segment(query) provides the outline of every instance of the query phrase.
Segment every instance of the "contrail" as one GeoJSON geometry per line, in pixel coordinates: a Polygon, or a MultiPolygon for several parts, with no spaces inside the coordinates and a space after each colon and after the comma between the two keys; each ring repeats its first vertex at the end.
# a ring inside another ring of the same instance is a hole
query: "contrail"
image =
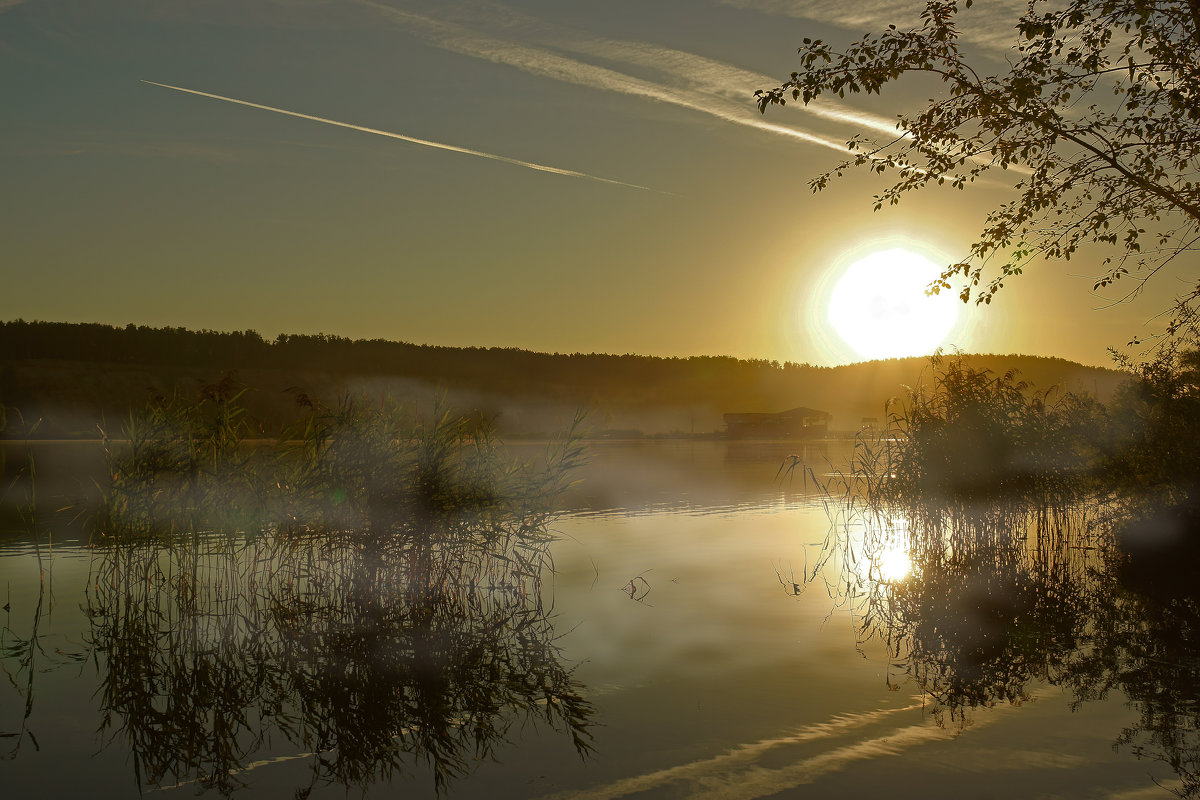
{"type": "Polygon", "coordinates": [[[485,158],[539,171],[665,194],[673,193],[627,182],[597,176],[586,173],[544,165],[449,144],[435,142],[392,132],[339,121],[192,89],[150,81],[142,80],[146,84],[268,111],[404,141],[428,147],[485,158]]]}
{"type": "Polygon", "coordinates": [[[613,69],[567,57],[541,47],[526,45],[476,32],[458,25],[398,9],[370,0],[357,0],[361,4],[374,8],[383,14],[397,20],[437,47],[471,57],[513,67],[527,73],[560,81],[670,104],[707,114],[728,122],[791,137],[845,154],[849,152],[845,142],[794,128],[762,121],[747,97],[735,103],[723,98],[702,97],[706,102],[692,98],[696,92],[673,89],[661,84],[635,77],[613,69]]]}

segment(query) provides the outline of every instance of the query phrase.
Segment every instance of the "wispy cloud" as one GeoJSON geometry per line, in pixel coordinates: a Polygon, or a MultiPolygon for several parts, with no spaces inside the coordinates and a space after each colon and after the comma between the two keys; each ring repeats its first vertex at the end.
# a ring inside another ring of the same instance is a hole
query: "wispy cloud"
{"type": "MultiPolygon", "coordinates": [[[[779,85],[778,76],[770,76],[690,52],[646,42],[603,38],[558,25],[550,24],[502,5],[483,0],[471,6],[471,19],[493,29],[519,32],[555,49],[586,55],[608,61],[650,70],[663,82],[678,90],[710,94],[734,101],[741,113],[753,116],[757,114],[752,98],[754,91],[779,85]]],[[[858,128],[896,135],[896,119],[850,109],[840,104],[825,103],[819,100],[806,105],[791,106],[800,114],[852,124],[858,128]]]]}
{"type": "MultiPolygon", "coordinates": [[[[754,89],[778,85],[778,81],[768,76],[689,52],[648,43],[592,37],[540,21],[500,5],[485,3],[471,5],[472,20],[496,33],[485,33],[456,22],[401,9],[376,0],[358,0],[433,46],[510,67],[545,78],[686,108],[722,121],[789,138],[850,155],[846,142],[854,133],[879,134],[882,144],[906,135],[897,128],[897,119],[856,110],[839,103],[813,102],[806,106],[798,104],[787,107],[803,117],[816,118],[846,126],[847,136],[832,136],[789,124],[768,121],[760,115],[752,98],[754,89]],[[568,56],[565,52],[652,72],[655,80],[568,56]],[[538,42],[516,41],[516,35],[538,42]],[[508,39],[496,34],[508,32],[508,39]]],[[[1021,173],[1025,168],[1011,167],[1021,173]]]]}
{"type": "MultiPolygon", "coordinates": [[[[318,755],[317,753],[304,752],[296,754],[280,756],[251,762],[240,768],[229,769],[228,774],[235,776],[263,767],[295,760],[307,759],[318,755]]],[[[149,793],[163,792],[201,783],[201,779],[186,779],[169,785],[153,786],[146,787],[145,791],[149,793]]]]}
{"type": "Polygon", "coordinates": [[[1106,800],[1164,800],[1169,797],[1173,798],[1185,796],[1183,790],[1184,784],[1182,780],[1169,780],[1171,781],[1156,782],[1155,785],[1114,791],[1106,796],[1106,800]]]}
{"type": "MultiPolygon", "coordinates": [[[[645,43],[602,39],[591,39],[562,45],[566,49],[656,69],[687,85],[690,89],[713,94],[738,102],[746,113],[757,113],[751,99],[753,90],[775,87],[780,83],[778,79],[684,51],[645,43]]],[[[800,108],[809,115],[892,136],[898,135],[896,120],[879,115],[845,109],[815,101],[800,108]]],[[[838,149],[846,150],[842,142],[838,149]]]]}
{"type": "Polygon", "coordinates": [[[844,769],[852,763],[881,757],[898,755],[911,748],[932,742],[954,738],[956,732],[930,723],[904,727],[888,734],[836,748],[779,768],[753,767],[735,775],[711,776],[701,782],[701,786],[690,793],[691,797],[706,800],[747,800],[774,795],[780,792],[810,783],[822,775],[844,769]]]}
{"type": "Polygon", "coordinates": [[[147,84],[186,93],[326,124],[395,139],[423,146],[497,161],[543,172],[632,188],[669,194],[653,188],[572,170],[554,167],[454,145],[417,138],[393,132],[354,124],[201,91],[147,80],[142,80],[147,84]]]}
{"type": "Polygon", "coordinates": [[[10,10],[24,3],[26,0],[0,0],[0,13],[10,10]]]}
{"type": "MultiPolygon", "coordinates": [[[[778,81],[768,76],[688,52],[647,43],[593,38],[567,39],[558,42],[563,49],[652,69],[691,93],[707,94],[740,102],[743,109],[747,106],[750,93],[747,87],[764,88],[778,85],[778,81]]],[[[881,142],[909,136],[896,126],[898,119],[856,110],[840,103],[824,102],[819,99],[806,105],[794,104],[788,109],[797,109],[805,115],[845,125],[857,132],[882,135],[881,142]]],[[[1031,174],[1032,170],[1022,166],[1009,166],[1010,171],[1021,174],[1031,174]]],[[[970,158],[973,163],[985,164],[990,160],[985,155],[970,158]]],[[[846,152],[845,145],[840,142],[835,149],[846,152]]]]}
{"type": "MultiPolygon", "coordinates": [[[[847,152],[845,141],[794,127],[762,120],[753,104],[751,94],[755,86],[771,84],[770,80],[740,84],[738,99],[731,97],[731,86],[738,78],[752,73],[734,71],[718,76],[720,63],[704,59],[708,84],[680,88],[634,76],[627,73],[567,56],[546,47],[514,41],[470,29],[458,24],[399,9],[371,0],[359,0],[429,43],[449,51],[513,67],[527,73],[563,82],[641,98],[699,112],[724,121],[799,140],[843,153],[847,152]]],[[[626,43],[625,55],[652,61],[652,66],[669,69],[674,59],[676,74],[686,69],[685,61],[701,57],[662,48],[655,49],[647,46],[640,50],[626,43]]],[[[608,49],[605,58],[618,58],[622,43],[595,40],[591,47],[608,49]]],[[[563,45],[581,52],[589,45],[578,42],[563,45]]],[[[872,124],[882,124],[895,135],[894,122],[888,124],[875,117],[872,124]]]]}
{"type": "MultiPolygon", "coordinates": [[[[719,0],[725,5],[764,13],[814,21],[848,29],[857,34],[879,30],[892,23],[900,27],[918,25],[924,2],[897,3],[893,0],[857,0],[850,2],[843,0],[719,0]]],[[[1027,0],[986,0],[959,14],[959,28],[962,39],[973,44],[995,50],[1010,50],[1016,40],[1015,23],[1027,6],[1027,0]]]]}

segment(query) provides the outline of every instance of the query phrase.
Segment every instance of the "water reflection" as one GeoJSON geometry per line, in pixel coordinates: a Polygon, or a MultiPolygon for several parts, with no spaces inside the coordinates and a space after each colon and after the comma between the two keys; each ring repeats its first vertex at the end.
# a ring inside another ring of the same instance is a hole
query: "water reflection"
{"type": "Polygon", "coordinates": [[[19,722],[14,725],[11,718],[4,719],[0,737],[4,747],[0,750],[8,760],[16,759],[27,747],[36,752],[41,750],[41,742],[32,720],[38,693],[38,676],[71,665],[80,665],[87,661],[88,653],[73,642],[55,641],[59,638],[45,632],[43,624],[49,616],[52,602],[49,586],[50,574],[45,570],[41,575],[31,614],[27,617],[21,616],[14,622],[10,599],[2,607],[5,619],[0,631],[0,670],[21,699],[19,722]]]}
{"type": "Polygon", "coordinates": [[[93,647],[104,663],[100,689],[103,734],[127,742],[139,788],[198,782],[228,795],[245,784],[252,764],[276,757],[304,758],[311,774],[299,797],[324,781],[365,788],[425,764],[439,792],[482,760],[492,758],[513,727],[536,721],[569,736],[580,756],[588,753],[592,707],[558,651],[554,627],[537,586],[493,572],[472,585],[416,580],[408,567],[371,549],[304,542],[283,549],[261,542],[233,551],[218,546],[168,550],[150,546],[126,546],[100,555],[88,604],[93,647]]]}
{"type": "MultiPolygon", "coordinates": [[[[809,573],[823,555],[818,547],[803,561],[796,540],[820,539],[831,528],[819,505],[805,506],[804,481],[778,482],[779,447],[727,459],[723,443],[663,443],[602,449],[592,463],[616,474],[606,479],[589,466],[576,499],[597,486],[633,491],[623,517],[575,513],[557,518],[553,587],[516,576],[501,559],[465,563],[466,572],[408,571],[405,549],[355,527],[316,529],[310,514],[291,533],[247,542],[202,534],[159,549],[60,546],[68,537],[54,533],[56,612],[44,611],[33,673],[4,660],[23,688],[35,672],[38,697],[30,724],[42,751],[28,738],[5,776],[15,794],[128,796],[135,766],[140,784],[248,796],[341,795],[346,781],[370,796],[402,791],[433,795],[435,757],[444,757],[445,794],[453,797],[759,795],[865,796],[869,794],[974,796],[982,785],[1008,796],[1097,796],[1150,786],[1146,773],[1168,780],[1170,768],[1130,757],[1177,759],[1179,774],[1195,774],[1189,763],[1190,631],[1200,632],[1173,588],[1158,591],[1159,621],[1145,597],[1181,555],[1112,563],[1115,533],[1097,508],[1066,518],[1008,513],[961,521],[936,511],[847,520],[830,533],[836,555],[799,603],[779,602],[774,570],[809,573]],[[848,597],[865,659],[856,654],[844,626],[827,620],[830,591],[848,597]],[[697,499],[651,515],[646,507],[693,477],[697,499]],[[72,651],[89,630],[86,664],[48,672],[59,650],[72,651]],[[699,493],[723,482],[711,500],[732,503],[737,512],[700,513],[699,493]],[[920,680],[929,690],[925,706],[940,710],[941,728],[910,698],[920,680]],[[577,759],[573,748],[593,732],[600,758],[577,759]],[[1126,653],[1095,652],[1095,642],[1117,642],[1123,626],[1126,653]],[[1171,751],[1155,739],[1155,719],[1176,742],[1171,751]],[[103,749],[96,746],[97,708],[106,714],[103,749]],[[1160,670],[1135,690],[1135,669],[1160,670]],[[1133,735],[1114,752],[1110,747],[1127,723],[1133,735]],[[646,480],[649,461],[662,469],[658,484],[646,480]],[[576,723],[561,712],[578,699],[576,723]],[[1061,697],[1088,709],[1072,716],[1061,697]],[[78,593],[93,564],[87,599],[78,593]],[[1139,665],[1140,651],[1163,661],[1139,665]],[[476,729],[486,742],[476,761],[476,729]]],[[[440,543],[435,565],[461,564],[484,529],[510,531],[521,518],[490,505],[488,514],[446,515],[433,535],[405,539],[440,543]]],[[[1,570],[13,580],[12,628],[26,639],[39,592],[30,534],[20,533],[20,549],[0,546],[1,570]]],[[[2,703],[6,732],[19,730],[21,703],[2,703]]],[[[531,502],[530,529],[540,542],[542,506],[531,502]]],[[[376,533],[396,523],[386,512],[368,518],[376,533]]]]}
{"type": "Polygon", "coordinates": [[[575,515],[616,516],[645,515],[680,512],[692,514],[727,514],[751,510],[772,511],[786,505],[817,503],[823,496],[818,486],[801,475],[795,480],[776,480],[781,461],[788,457],[803,458],[809,463],[825,465],[830,457],[838,458],[846,448],[840,443],[814,442],[726,442],[668,440],[633,443],[593,443],[589,448],[589,464],[581,471],[580,480],[563,498],[563,507],[575,515]]]}
{"type": "MultiPolygon", "coordinates": [[[[1069,691],[1075,708],[1122,693],[1138,716],[1133,724],[1114,734],[1114,746],[1128,748],[1136,757],[1162,761],[1178,774],[1180,796],[1200,797],[1200,607],[1189,559],[1164,557],[1161,550],[1131,552],[1130,540],[1158,517],[1095,504],[1052,509],[993,504],[968,511],[930,506],[893,514],[850,509],[850,518],[836,518],[830,537],[821,546],[818,561],[841,579],[822,584],[835,600],[853,608],[859,647],[877,641],[887,650],[889,687],[916,684],[939,723],[961,729],[972,724],[974,711],[1002,704],[1018,705],[1029,701],[1046,684],[1069,691]]],[[[798,592],[820,581],[819,571],[807,571],[798,592]]]]}
{"type": "Polygon", "coordinates": [[[160,398],[126,427],[128,442],[107,448],[108,485],[99,504],[86,608],[91,647],[100,671],[101,735],[129,750],[139,789],[196,783],[228,795],[251,782],[250,771],[265,763],[302,759],[310,768],[297,797],[326,782],[361,789],[413,772],[429,772],[437,791],[496,755],[514,727],[539,722],[568,736],[581,757],[589,751],[591,707],[558,649],[552,618],[543,603],[542,578],[549,568],[555,505],[582,451],[572,435],[548,451],[539,463],[513,461],[478,418],[438,410],[426,421],[393,402],[347,398],[336,408],[314,407],[276,444],[250,442],[237,387],[224,381],[192,398],[160,398]]]}

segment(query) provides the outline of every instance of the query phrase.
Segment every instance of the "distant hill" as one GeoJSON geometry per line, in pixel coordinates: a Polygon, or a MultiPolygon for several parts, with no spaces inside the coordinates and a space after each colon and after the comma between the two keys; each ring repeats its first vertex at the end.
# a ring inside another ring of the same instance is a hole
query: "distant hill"
{"type": "MultiPolygon", "coordinates": [[[[540,353],[507,348],[455,348],[376,340],[352,340],[328,335],[282,335],[269,342],[253,331],[234,332],[23,321],[0,322],[0,402],[30,420],[42,417],[45,435],[95,436],[97,422],[117,431],[115,422],[157,393],[190,392],[231,372],[248,387],[247,404],[267,435],[296,415],[296,397],[302,393],[332,404],[343,393],[392,396],[426,408],[440,395],[452,406],[493,416],[503,434],[530,435],[560,430],[580,408],[588,409],[593,430],[700,433],[720,430],[725,412],[779,411],[803,405],[832,413],[832,430],[855,430],[866,417],[882,418],[887,399],[901,396],[928,372],[928,358],[893,359],[833,367],[717,356],[669,358],[632,355],[540,353]]],[[[1088,392],[1106,400],[1125,378],[1123,373],[1054,358],[1013,355],[971,355],[970,364],[1000,373],[1014,368],[1035,387],[1088,392]]]]}

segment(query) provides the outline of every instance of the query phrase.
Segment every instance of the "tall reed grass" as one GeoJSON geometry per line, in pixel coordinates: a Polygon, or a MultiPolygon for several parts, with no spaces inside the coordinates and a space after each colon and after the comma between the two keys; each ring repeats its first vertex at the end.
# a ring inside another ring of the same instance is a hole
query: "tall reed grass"
{"type": "Polygon", "coordinates": [[[833,528],[832,541],[840,541],[839,527],[866,526],[880,540],[904,537],[906,551],[974,553],[981,548],[1023,547],[1027,534],[1033,534],[1039,547],[1063,547],[1055,532],[1068,529],[1061,520],[1081,506],[1103,507],[1109,499],[1106,459],[1112,445],[1107,409],[1090,397],[1071,393],[1036,392],[1012,372],[1000,375],[970,367],[962,358],[935,356],[924,381],[910,390],[903,402],[889,404],[884,428],[859,432],[848,465],[822,475],[797,458],[783,465],[792,474],[799,470],[825,492],[833,528]]]}
{"type": "Polygon", "coordinates": [[[92,648],[104,665],[98,696],[103,712],[101,732],[129,747],[139,787],[145,789],[195,783],[229,796],[251,784],[254,762],[280,757],[304,762],[298,796],[326,782],[365,791],[372,784],[432,775],[433,789],[440,794],[479,763],[496,757],[513,732],[535,724],[566,735],[582,757],[590,751],[592,707],[558,647],[553,619],[539,592],[523,591],[515,585],[414,584],[407,562],[386,560],[343,539],[288,550],[276,548],[264,537],[239,549],[165,548],[145,541],[108,549],[94,566],[88,600],[92,648]]]}
{"type": "Polygon", "coordinates": [[[140,787],[195,782],[228,795],[244,786],[254,754],[279,741],[309,764],[311,779],[299,797],[324,781],[362,787],[427,767],[437,792],[497,751],[512,727],[537,720],[568,735],[581,757],[589,752],[591,707],[557,648],[552,617],[543,602],[543,581],[553,570],[550,547],[556,503],[585,456],[575,434],[579,421],[535,463],[511,458],[484,419],[439,408],[424,418],[393,402],[346,397],[334,408],[307,403],[297,421],[275,442],[258,441],[240,402],[244,390],[227,382],[191,397],[160,398],[126,424],[126,443],[109,442],[110,483],[99,518],[88,605],[94,649],[104,657],[102,730],[129,742],[140,787]]]}
{"type": "Polygon", "coordinates": [[[784,466],[822,484],[829,496],[830,531],[801,577],[782,581],[794,593],[816,586],[827,590],[836,606],[851,610],[860,649],[875,645],[887,652],[889,685],[915,684],[938,720],[959,727],[969,725],[978,709],[1033,701],[1047,685],[1065,690],[1078,707],[1118,691],[1128,698],[1136,720],[1116,736],[1116,745],[1167,764],[1179,775],[1180,796],[1200,797],[1200,655],[1194,645],[1200,626],[1200,597],[1194,585],[1195,517],[1174,504],[1194,494],[1193,441],[1175,439],[1200,425],[1200,398],[1191,379],[1135,382],[1106,409],[1090,397],[1067,393],[1037,393],[1013,374],[997,375],[973,369],[959,359],[934,358],[929,379],[889,413],[885,430],[861,434],[848,467],[823,476],[799,461],[784,466]],[[1157,557],[1138,560],[1125,547],[1133,532],[1144,534],[1157,557]],[[1137,466],[1157,451],[1168,457],[1169,468],[1137,466]]]}
{"type": "Polygon", "coordinates": [[[532,578],[547,566],[548,524],[584,455],[577,433],[581,418],[536,463],[517,460],[508,454],[485,419],[436,406],[431,416],[421,417],[394,401],[369,402],[359,397],[345,397],[333,408],[311,405],[274,443],[258,440],[240,402],[244,389],[225,383],[207,388],[197,396],[160,398],[128,420],[123,441],[108,444],[110,479],[98,517],[99,543],[120,543],[145,539],[172,546],[206,537],[225,538],[230,545],[268,535],[281,546],[293,543],[352,544],[385,559],[404,559],[426,581],[478,579],[499,574],[498,563],[506,564],[510,578],[532,578]]]}

